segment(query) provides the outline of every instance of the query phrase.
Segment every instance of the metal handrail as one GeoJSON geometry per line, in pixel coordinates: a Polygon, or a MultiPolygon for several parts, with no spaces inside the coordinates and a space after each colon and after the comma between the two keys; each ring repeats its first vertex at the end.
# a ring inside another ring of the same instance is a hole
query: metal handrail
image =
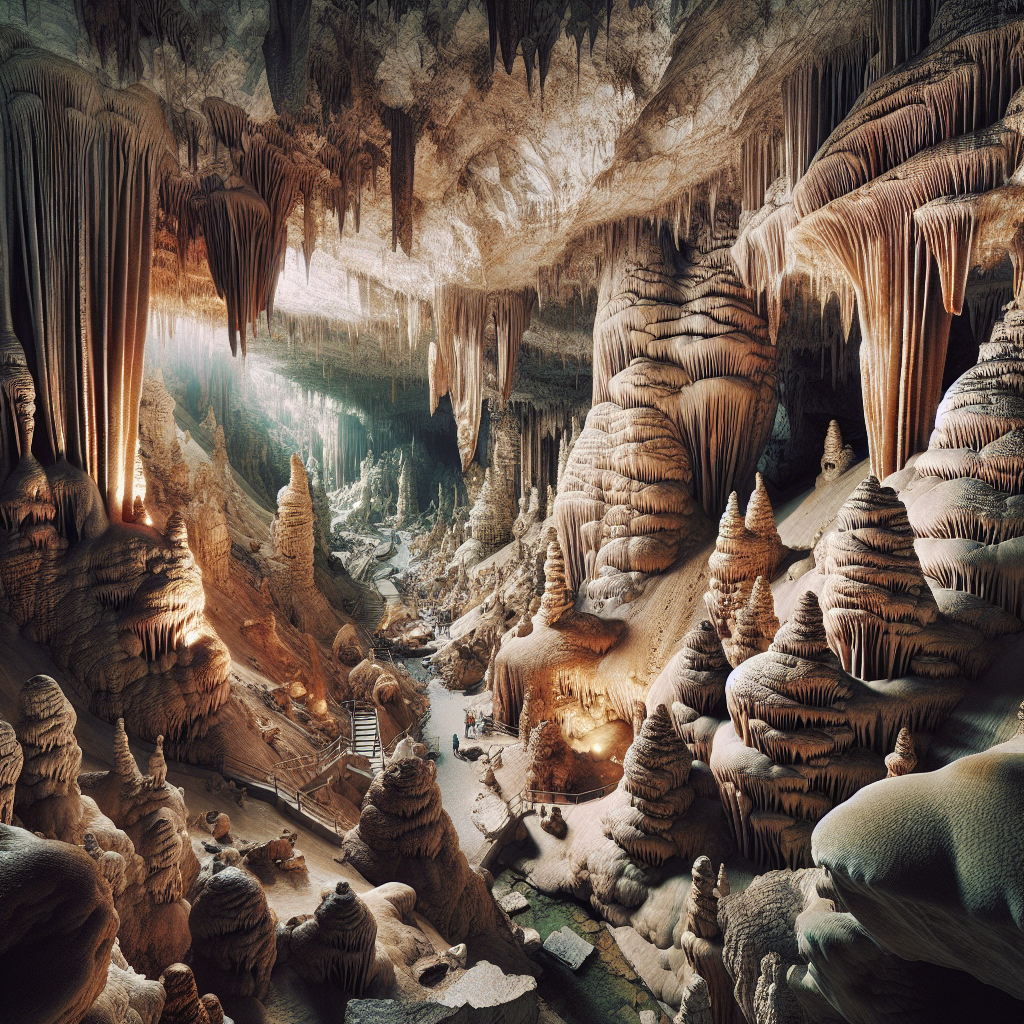
{"type": "Polygon", "coordinates": [[[560,803],[577,804],[602,797],[617,787],[619,783],[615,782],[581,793],[571,793],[524,789],[521,794],[523,803],[532,806],[539,803],[554,804],[560,803]]]}
{"type": "Polygon", "coordinates": [[[318,773],[332,766],[345,753],[350,751],[351,747],[343,737],[339,736],[326,747],[311,754],[302,755],[276,763],[274,767],[274,771],[286,771],[314,767],[318,773]]]}

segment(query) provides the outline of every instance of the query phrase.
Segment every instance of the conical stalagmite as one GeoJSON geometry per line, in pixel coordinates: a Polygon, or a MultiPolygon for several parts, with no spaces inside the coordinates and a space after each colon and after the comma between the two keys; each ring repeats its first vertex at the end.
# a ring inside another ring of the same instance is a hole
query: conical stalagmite
{"type": "Polygon", "coordinates": [[[567,587],[564,561],[558,539],[552,538],[547,547],[547,557],[544,564],[545,582],[540,611],[543,621],[550,626],[558,624],[573,608],[574,601],[567,587]]]}
{"type": "Polygon", "coordinates": [[[688,783],[691,759],[688,748],[677,736],[667,709],[663,703],[647,716],[623,760],[622,789],[630,795],[631,807],[613,813],[604,822],[604,832],[638,861],[658,865],[678,851],[669,834],[693,803],[695,793],[688,783]]]}

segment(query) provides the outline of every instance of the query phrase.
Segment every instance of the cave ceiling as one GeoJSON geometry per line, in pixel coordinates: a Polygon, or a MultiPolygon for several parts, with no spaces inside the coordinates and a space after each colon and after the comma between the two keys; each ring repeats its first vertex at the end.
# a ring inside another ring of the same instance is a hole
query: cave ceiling
{"type": "MultiPolygon", "coordinates": [[[[239,3],[98,4],[80,0],[77,32],[62,3],[31,4],[22,29],[38,44],[71,57],[113,85],[143,82],[161,98],[176,136],[178,166],[196,184],[216,173],[229,189],[240,182],[210,98],[240,107],[251,127],[275,125],[285,132],[265,136],[280,145],[307,174],[284,217],[288,250],[273,302],[278,311],[352,324],[373,321],[350,278],[367,278],[404,297],[430,303],[437,288],[449,283],[492,292],[538,285],[555,302],[595,286],[601,226],[629,216],[677,216],[690,188],[728,187],[735,182],[742,141],[755,129],[771,130],[780,123],[779,85],[797,67],[854,40],[870,17],[870,2],[764,4],[745,0],[694,3],[579,0],[531,5],[532,32],[517,27],[517,5],[463,0],[393,3],[317,0],[288,7],[302,30],[283,35],[271,18],[278,4],[239,3]],[[358,149],[356,175],[345,183],[345,225],[341,237],[324,144],[358,149]],[[407,133],[413,134],[414,172],[395,159],[407,133]],[[395,189],[399,190],[410,209],[392,210],[395,189]],[[303,249],[315,249],[307,273],[303,249]]],[[[202,266],[179,291],[193,312],[224,315],[202,266]]],[[[585,329],[576,341],[545,325],[528,339],[543,349],[583,348],[585,329]]]]}

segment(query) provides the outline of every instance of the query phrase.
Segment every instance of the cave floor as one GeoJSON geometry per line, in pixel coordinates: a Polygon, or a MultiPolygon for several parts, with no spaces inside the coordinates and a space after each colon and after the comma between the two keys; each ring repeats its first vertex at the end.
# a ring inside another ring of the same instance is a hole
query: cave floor
{"type": "MultiPolygon", "coordinates": [[[[482,788],[475,763],[455,757],[452,751],[452,735],[457,734],[462,745],[477,741],[464,738],[465,710],[471,699],[464,692],[448,690],[438,678],[430,681],[427,691],[431,708],[427,731],[439,737],[440,754],[437,760],[437,779],[442,795],[443,806],[451,818],[458,835],[461,849],[472,863],[484,837],[472,822],[471,815],[473,801],[482,788]]],[[[482,737],[482,743],[486,747],[487,739],[482,737]]]]}
{"type": "Polygon", "coordinates": [[[619,948],[605,923],[592,917],[583,907],[569,900],[556,899],[541,893],[514,871],[505,870],[495,880],[494,893],[497,898],[512,890],[521,893],[529,901],[529,907],[514,917],[518,926],[535,928],[543,940],[566,925],[595,947],[596,952],[589,955],[578,971],[573,971],[545,952],[538,955],[545,973],[538,983],[538,992],[549,1008],[568,1024],[641,1024],[640,1011],[651,1010],[659,1024],[666,1024],[671,1019],[637,975],[619,948]]]}

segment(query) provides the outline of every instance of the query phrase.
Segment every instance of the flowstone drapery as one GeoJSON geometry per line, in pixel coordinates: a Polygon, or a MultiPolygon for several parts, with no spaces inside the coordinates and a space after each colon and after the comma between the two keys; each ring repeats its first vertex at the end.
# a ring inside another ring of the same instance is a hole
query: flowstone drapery
{"type": "Polygon", "coordinates": [[[702,517],[694,504],[712,516],[721,511],[731,490],[749,491],[755,466],[774,417],[776,354],[733,269],[728,248],[734,238],[736,210],[727,204],[701,208],[686,244],[679,249],[667,231],[632,222],[610,229],[595,326],[593,409],[567,463],[555,504],[555,516],[573,590],[607,566],[616,571],[662,572],[677,559],[702,517]]]}

